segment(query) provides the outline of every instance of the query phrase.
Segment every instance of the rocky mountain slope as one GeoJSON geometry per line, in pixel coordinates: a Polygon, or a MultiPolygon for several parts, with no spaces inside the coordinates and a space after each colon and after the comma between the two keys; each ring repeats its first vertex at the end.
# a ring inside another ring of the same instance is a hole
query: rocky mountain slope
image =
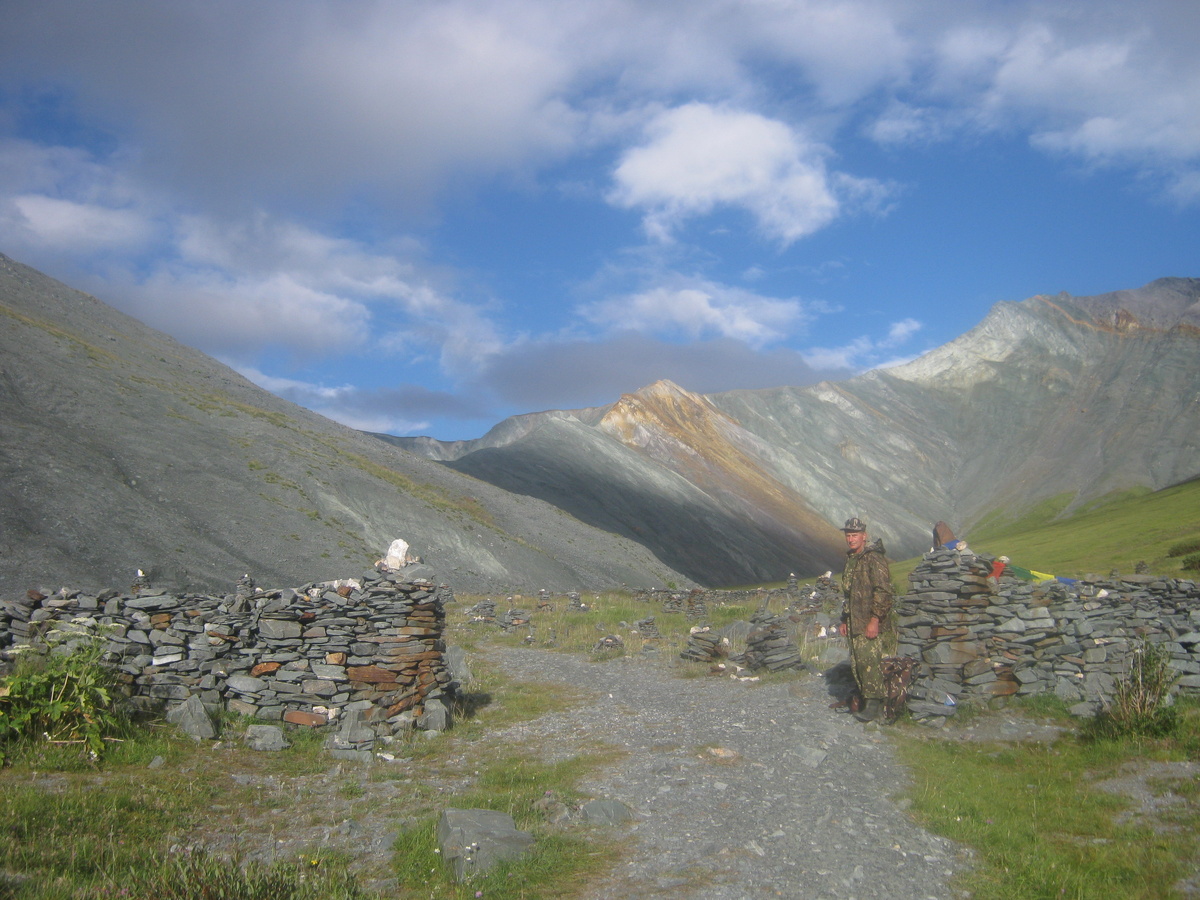
{"type": "Polygon", "coordinates": [[[388,439],[498,486],[547,500],[581,518],[637,540],[698,581],[716,585],[752,582],[840,566],[841,546],[837,526],[850,515],[862,515],[898,559],[927,550],[932,524],[945,519],[961,535],[990,510],[1017,512],[1051,496],[1069,493],[1077,504],[1130,486],[1164,487],[1200,474],[1200,279],[1169,278],[1140,288],[1092,297],[1036,296],[1024,301],[999,303],[973,331],[907,365],[865,374],[844,382],[697,396],[665,381],[624,397],[608,408],[529,415],[506,421],[478,440],[443,445],[426,439],[388,439]]]}
{"type": "Polygon", "coordinates": [[[318,416],[261,390],[226,367],[91,298],[0,254],[0,598],[34,587],[128,587],[140,567],[159,585],[227,592],[244,572],[266,585],[287,586],[357,574],[382,555],[395,538],[405,538],[442,579],[463,592],[663,585],[687,580],[633,541],[596,529],[533,497],[515,495],[318,416]]]}

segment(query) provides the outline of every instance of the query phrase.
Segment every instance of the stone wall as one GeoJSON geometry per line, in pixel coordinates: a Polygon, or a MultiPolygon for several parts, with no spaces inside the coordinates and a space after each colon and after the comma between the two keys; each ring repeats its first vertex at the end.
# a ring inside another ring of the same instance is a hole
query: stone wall
{"type": "Polygon", "coordinates": [[[268,720],[315,726],[333,722],[349,711],[378,734],[396,734],[413,727],[439,731],[447,727],[456,687],[444,658],[445,588],[418,577],[405,577],[403,569],[393,572],[372,571],[361,578],[293,589],[261,591],[246,578],[226,597],[164,594],[138,582],[124,595],[112,590],[93,596],[65,589],[49,597],[33,590],[22,601],[0,600],[0,650],[11,650],[12,645],[46,643],[68,649],[86,633],[102,633],[108,642],[106,658],[116,669],[133,706],[157,711],[197,695],[204,704],[268,720]]]}
{"type": "Polygon", "coordinates": [[[964,700],[987,705],[998,698],[1053,692],[1070,704],[1077,715],[1093,714],[1112,693],[1116,680],[1126,672],[1128,653],[1141,637],[1164,646],[1179,674],[1179,690],[1200,694],[1200,586],[1189,580],[1141,575],[1090,576],[1070,584],[1058,581],[1029,582],[1008,576],[990,578],[992,559],[942,550],[927,554],[910,576],[910,592],[897,600],[901,654],[921,660],[921,679],[912,686],[910,706],[915,716],[936,715],[964,700]]]}

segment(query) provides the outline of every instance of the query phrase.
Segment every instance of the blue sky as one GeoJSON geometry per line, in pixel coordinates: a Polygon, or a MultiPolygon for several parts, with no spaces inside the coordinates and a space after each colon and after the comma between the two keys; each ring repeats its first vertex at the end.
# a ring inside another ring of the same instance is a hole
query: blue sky
{"type": "Polygon", "coordinates": [[[356,428],[450,439],[477,437],[508,414],[603,404],[663,377],[699,392],[813,383],[912,358],[973,328],[995,302],[1064,291],[1080,296],[1139,286],[1160,276],[1200,276],[1200,3],[1186,2],[902,0],[663,0],[490,0],[430,2],[74,2],[6,0],[0,38],[0,251],[57,277],[227,363],[268,389],[356,428]]]}

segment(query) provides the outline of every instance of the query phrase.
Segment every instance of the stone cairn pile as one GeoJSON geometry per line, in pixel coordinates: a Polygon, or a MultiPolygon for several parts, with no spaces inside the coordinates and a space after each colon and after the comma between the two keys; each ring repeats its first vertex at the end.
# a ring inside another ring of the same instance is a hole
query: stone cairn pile
{"type": "Polygon", "coordinates": [[[619,636],[610,634],[599,640],[592,648],[592,653],[617,652],[623,652],[625,648],[625,644],[619,636]]]}
{"type": "Polygon", "coordinates": [[[901,655],[921,660],[920,677],[911,687],[909,708],[918,719],[934,720],[952,713],[961,700],[987,705],[1007,696],[1054,693],[1072,705],[1075,715],[1091,715],[1110,699],[1117,680],[1127,672],[1127,656],[1141,638],[1160,644],[1170,655],[1170,664],[1179,674],[1179,690],[1200,694],[1200,589],[1194,581],[1145,575],[1090,576],[1075,582],[1030,582],[1007,576],[990,578],[992,558],[941,549],[928,553],[910,576],[910,591],[897,602],[901,655]]]}
{"type": "Polygon", "coordinates": [[[708,617],[708,608],[703,598],[704,592],[698,589],[689,593],[685,606],[684,611],[687,621],[692,622],[699,622],[708,617]]]}
{"type": "Polygon", "coordinates": [[[818,577],[814,586],[796,591],[797,596],[789,605],[789,611],[795,613],[805,613],[819,609],[840,609],[842,598],[840,587],[830,573],[818,577]]]}
{"type": "Polygon", "coordinates": [[[531,621],[529,612],[525,610],[511,608],[500,617],[499,622],[500,627],[506,632],[510,632],[518,628],[528,627],[531,621]]]}
{"type": "Polygon", "coordinates": [[[657,627],[655,617],[651,616],[636,621],[634,624],[637,631],[645,640],[656,640],[661,639],[662,635],[657,627]]]}
{"type": "Polygon", "coordinates": [[[473,605],[467,612],[468,620],[474,622],[480,622],[490,624],[494,623],[496,619],[496,601],[489,599],[484,599],[473,605]]]}
{"type": "Polygon", "coordinates": [[[685,612],[686,602],[685,597],[681,594],[675,593],[671,593],[666,596],[662,603],[662,609],[664,614],[681,613],[685,612]]]}
{"type": "Polygon", "coordinates": [[[439,730],[447,727],[456,688],[444,658],[444,612],[435,584],[423,579],[406,580],[402,570],[391,573],[372,571],[357,579],[291,589],[261,591],[247,577],[226,597],[158,593],[143,583],[136,594],[107,591],[94,596],[65,589],[48,598],[33,590],[24,601],[0,600],[0,650],[15,644],[35,644],[56,639],[79,640],[84,633],[101,634],[107,641],[106,661],[116,667],[132,706],[155,712],[197,696],[208,708],[219,706],[263,720],[321,727],[349,712],[380,735],[397,734],[412,727],[439,730]]]}
{"type": "Polygon", "coordinates": [[[747,647],[741,658],[744,665],[752,671],[768,670],[773,672],[791,669],[799,669],[805,666],[800,650],[792,638],[787,621],[784,617],[772,615],[764,605],[751,618],[752,627],[747,637],[747,647]]]}
{"type": "Polygon", "coordinates": [[[708,625],[694,627],[690,632],[687,644],[680,654],[680,658],[689,661],[712,663],[727,655],[726,647],[719,633],[712,631],[708,625]]]}

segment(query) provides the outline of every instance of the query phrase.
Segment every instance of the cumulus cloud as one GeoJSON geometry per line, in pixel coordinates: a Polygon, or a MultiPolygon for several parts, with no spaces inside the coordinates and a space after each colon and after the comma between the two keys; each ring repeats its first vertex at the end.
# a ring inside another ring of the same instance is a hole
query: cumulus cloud
{"type": "Polygon", "coordinates": [[[910,70],[911,79],[893,84],[891,102],[866,130],[881,143],[899,144],[951,139],[960,134],[995,131],[1025,133],[1033,147],[1091,164],[1125,166],[1166,184],[1166,192],[1181,201],[1192,195],[1187,186],[1200,161],[1200,61],[1194,51],[1195,34],[1200,33],[1200,9],[1193,4],[1163,3],[1136,4],[1093,3],[1087,16],[1072,8],[1018,4],[1002,10],[965,7],[939,27],[924,26],[913,33],[925,42],[924,66],[910,70]]]}
{"type": "Polygon", "coordinates": [[[776,299],[705,280],[672,278],[669,284],[660,284],[630,295],[614,297],[587,305],[581,311],[587,320],[608,330],[618,329],[694,339],[716,336],[739,340],[757,348],[779,340],[812,322],[814,309],[796,299],[776,299]]]}
{"type": "MultiPolygon", "coordinates": [[[[1121,166],[1181,206],[1200,203],[1200,5],[1173,1],[1067,3],[922,0],[697,0],[685,7],[651,0],[446,0],[438,3],[180,2],[9,0],[0,34],[0,231],[6,251],[76,282],[181,339],[244,366],[274,358],[369,354],[383,365],[427,363],[440,377],[534,405],[577,405],[667,377],[698,391],[805,381],[820,372],[860,369],[903,351],[920,325],[902,318],[886,334],[799,353],[778,347],[811,330],[820,306],[761,287],[779,255],[809,279],[835,251],[799,256],[855,213],[884,211],[899,197],[884,168],[899,157],[910,180],[927,145],[1017,137],[1043,153],[1093,166],[1121,166]],[[672,252],[708,277],[661,274],[569,312],[562,299],[639,238],[616,233],[629,218],[633,213],[656,252],[672,252]],[[554,224],[560,233],[596,227],[595,252],[589,257],[547,229],[508,259],[505,230],[526,227],[509,211],[550,194],[577,205],[554,224]],[[741,271],[759,292],[721,285],[715,272],[741,271]],[[729,212],[752,224],[730,256],[729,212]],[[576,259],[546,262],[561,246],[576,259]],[[887,148],[862,149],[862,134],[887,148]]],[[[320,389],[298,383],[277,388],[365,423],[382,408],[400,430],[428,422],[440,408],[465,417],[484,405],[412,388],[392,397],[348,387],[320,389]]]]}
{"type": "Polygon", "coordinates": [[[812,142],[782,122],[754,113],[692,102],[657,114],[645,128],[645,142],[626,151],[616,169],[609,201],[620,207],[645,210],[643,225],[650,238],[666,242],[687,219],[706,215],[721,205],[748,210],[766,236],[787,245],[826,226],[840,214],[847,199],[881,199],[887,190],[882,183],[827,171],[828,149],[812,142]]]}
{"type": "Polygon", "coordinates": [[[860,336],[840,346],[830,348],[814,347],[803,350],[803,358],[816,369],[858,372],[872,368],[881,368],[899,364],[910,360],[915,354],[898,355],[897,350],[905,345],[924,326],[916,320],[909,318],[891,323],[884,338],[860,336]]]}

